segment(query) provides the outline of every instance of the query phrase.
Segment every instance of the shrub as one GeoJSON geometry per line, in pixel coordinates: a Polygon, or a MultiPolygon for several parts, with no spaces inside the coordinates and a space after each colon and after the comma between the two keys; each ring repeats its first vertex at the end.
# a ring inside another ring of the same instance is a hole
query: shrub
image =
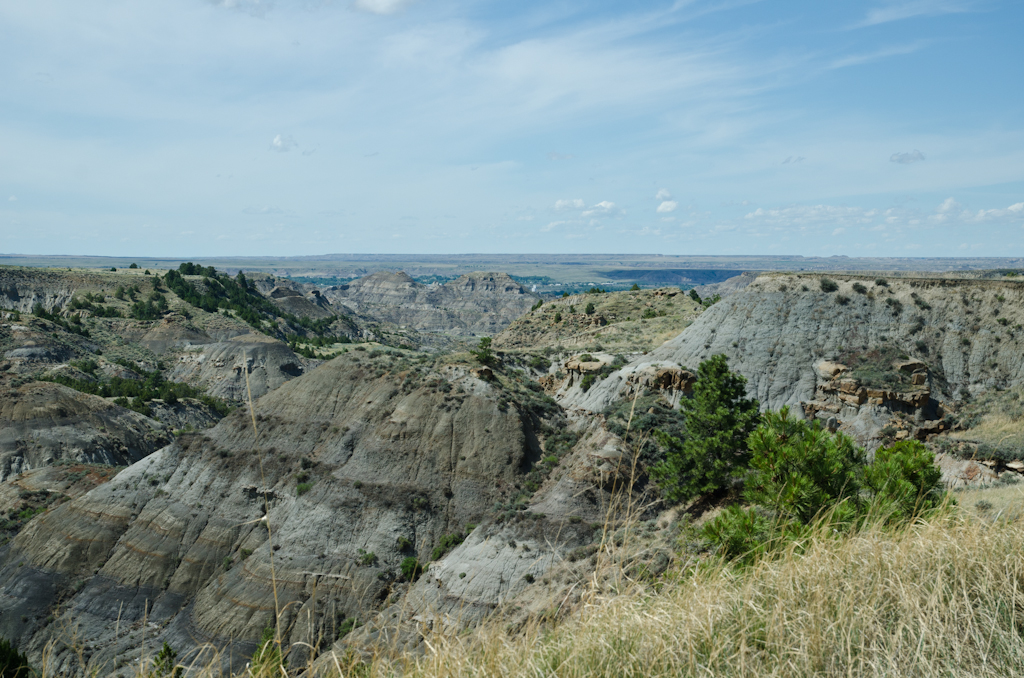
{"type": "Polygon", "coordinates": [[[412,547],[412,541],[407,538],[401,535],[397,540],[397,547],[399,551],[406,551],[412,547]]]}
{"type": "Polygon", "coordinates": [[[859,282],[855,282],[852,286],[853,291],[857,293],[862,295],[867,294],[868,290],[866,286],[859,282]]]}
{"type": "Polygon", "coordinates": [[[702,300],[695,288],[694,288],[689,291],[689,295],[692,300],[701,305],[702,300]]]}
{"type": "Polygon", "coordinates": [[[887,287],[888,285],[887,280],[883,278],[877,278],[875,281],[875,285],[878,286],[883,287],[887,287]]]}
{"type": "Polygon", "coordinates": [[[29,664],[26,655],[19,653],[15,645],[4,638],[0,638],[0,676],[15,678],[29,678],[34,674],[33,670],[29,664]]]}
{"type": "Polygon", "coordinates": [[[276,641],[274,629],[268,626],[264,630],[258,648],[251,658],[249,669],[252,675],[256,676],[263,675],[269,676],[274,675],[286,675],[287,663],[282,654],[280,643],[276,641]]]}
{"type": "Polygon", "coordinates": [[[358,559],[360,564],[364,566],[372,566],[377,560],[375,553],[371,552],[367,552],[362,549],[358,549],[359,557],[358,559]]]}
{"type": "Polygon", "coordinates": [[[842,305],[846,305],[850,303],[850,298],[846,296],[842,295],[837,295],[835,299],[838,304],[842,305]]]}
{"type": "Polygon", "coordinates": [[[524,574],[523,579],[527,584],[531,584],[535,582],[535,578],[531,573],[528,573],[524,574]]]}
{"type": "Polygon", "coordinates": [[[847,500],[856,501],[860,487],[858,475],[865,460],[863,451],[855,445],[853,439],[842,433],[831,434],[816,421],[810,423],[790,416],[788,406],[779,411],[766,413],[761,424],[749,437],[750,463],[751,472],[746,481],[744,497],[748,502],[766,507],[784,521],[797,521],[806,525],[825,509],[847,500]]]}
{"type": "Polygon", "coordinates": [[[533,369],[541,371],[545,371],[549,369],[552,362],[543,356],[537,355],[532,355],[528,364],[533,369]]]}
{"type": "Polygon", "coordinates": [[[562,316],[560,312],[556,312],[553,319],[554,323],[560,323],[562,320],[562,316]]]}
{"type": "Polygon", "coordinates": [[[312,487],[314,483],[312,482],[305,482],[297,484],[296,489],[296,495],[301,496],[309,491],[312,487]]]}
{"type": "Polygon", "coordinates": [[[595,308],[594,304],[591,302],[586,305],[585,310],[585,314],[590,315],[594,313],[596,309],[595,308]]]}
{"type": "Polygon", "coordinates": [[[642,314],[642,319],[651,319],[657,317],[657,312],[652,308],[646,308],[642,314]]]}
{"type": "Polygon", "coordinates": [[[640,291],[640,288],[638,284],[636,283],[634,283],[630,289],[630,291],[640,291]]]}
{"type": "Polygon", "coordinates": [[[890,297],[885,300],[886,305],[890,307],[894,315],[897,315],[902,312],[903,306],[901,302],[897,299],[890,297]]]}
{"type": "Polygon", "coordinates": [[[829,293],[837,291],[839,288],[838,284],[834,281],[823,276],[820,280],[820,287],[823,292],[829,293]]]}
{"type": "Polygon", "coordinates": [[[591,373],[584,375],[581,384],[581,389],[586,393],[596,380],[596,376],[591,373]]]}
{"type": "Polygon", "coordinates": [[[491,337],[482,337],[479,341],[477,349],[469,352],[483,365],[494,365],[496,361],[494,354],[491,348],[491,337]]]}
{"type": "Polygon", "coordinates": [[[666,459],[652,468],[652,475],[659,483],[667,499],[678,502],[724,487],[730,477],[745,466],[749,457],[746,440],[759,421],[758,404],[756,400],[745,398],[746,378],[729,371],[725,355],[718,354],[700,364],[692,398],[683,400],[680,405],[684,413],[686,437],[681,440],[659,429],[654,432],[659,444],[666,449],[666,459]]]}
{"type": "Polygon", "coordinates": [[[921,340],[916,340],[915,343],[915,348],[921,353],[927,355],[929,351],[927,344],[921,340]]]}
{"type": "MultiPolygon", "coordinates": [[[[152,671],[146,676],[156,678],[178,678],[183,675],[184,668],[176,664],[177,652],[171,648],[165,640],[161,649],[154,659],[152,671]]],[[[137,268],[133,263],[132,268],[137,268]]]]}
{"type": "Polygon", "coordinates": [[[594,362],[594,358],[593,358],[592,354],[586,353],[581,355],[580,354],[579,361],[582,362],[594,362]]]}
{"type": "Polygon", "coordinates": [[[864,484],[873,495],[873,509],[893,522],[912,520],[939,506],[944,496],[941,486],[941,471],[935,466],[933,454],[920,441],[898,441],[890,447],[883,447],[876,450],[874,462],[864,470],[864,484]]]}
{"type": "Polygon", "coordinates": [[[538,299],[538,301],[531,307],[531,311],[535,311],[543,305],[543,299],[538,299]]]}
{"type": "Polygon", "coordinates": [[[416,581],[422,573],[422,568],[419,563],[417,558],[413,556],[409,556],[404,559],[399,567],[403,578],[411,582],[416,581]]]}

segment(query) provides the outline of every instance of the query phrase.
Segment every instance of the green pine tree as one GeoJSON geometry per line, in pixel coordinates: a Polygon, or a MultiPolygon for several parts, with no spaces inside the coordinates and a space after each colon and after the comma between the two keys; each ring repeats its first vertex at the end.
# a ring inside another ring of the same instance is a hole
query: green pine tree
{"type": "Polygon", "coordinates": [[[746,440],[759,422],[759,403],[745,397],[746,381],[742,376],[729,372],[725,355],[718,354],[700,364],[693,397],[682,401],[686,434],[683,441],[659,430],[654,433],[660,445],[666,449],[666,459],[652,469],[652,475],[659,483],[668,501],[680,502],[725,487],[732,476],[747,465],[749,457],[746,440]]]}

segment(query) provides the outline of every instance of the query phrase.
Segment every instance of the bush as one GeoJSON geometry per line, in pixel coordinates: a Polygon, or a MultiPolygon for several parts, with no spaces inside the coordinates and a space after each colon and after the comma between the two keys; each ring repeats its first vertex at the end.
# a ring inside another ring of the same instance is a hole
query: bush
{"type": "Polygon", "coordinates": [[[312,482],[304,482],[302,483],[298,483],[296,487],[296,495],[301,496],[307,492],[311,489],[314,483],[312,482]]]}
{"type": "Polygon", "coordinates": [[[850,303],[850,298],[846,296],[842,295],[837,295],[835,299],[838,304],[842,305],[846,305],[850,303]]]}
{"type": "Polygon", "coordinates": [[[878,286],[883,287],[887,287],[888,285],[887,280],[883,278],[877,278],[875,281],[875,285],[878,286]]]}
{"type": "Polygon", "coordinates": [[[556,312],[553,319],[554,323],[560,323],[562,320],[562,316],[560,312],[556,312]]]}
{"type": "Polygon", "coordinates": [[[19,653],[16,647],[11,642],[4,638],[0,638],[0,676],[15,678],[28,678],[35,674],[28,662],[26,655],[19,653]]]}
{"type": "Polygon", "coordinates": [[[482,337],[479,341],[478,349],[469,351],[477,360],[480,364],[490,366],[495,364],[496,359],[491,348],[491,337],[482,337]]]}
{"type": "Polygon", "coordinates": [[[581,389],[586,393],[596,380],[596,376],[591,373],[584,375],[581,384],[581,389]]]}
{"type": "Polygon", "coordinates": [[[666,449],[666,459],[652,468],[652,475],[659,483],[667,499],[676,502],[684,501],[704,493],[721,489],[737,471],[746,467],[749,456],[746,439],[759,423],[758,401],[745,398],[746,380],[742,376],[729,372],[726,357],[719,354],[700,364],[692,398],[683,400],[680,405],[684,413],[686,436],[683,441],[661,430],[655,430],[655,436],[661,446],[666,449]]]}
{"type": "Polygon", "coordinates": [[[698,304],[702,304],[702,300],[695,288],[694,288],[689,291],[689,297],[698,304]]]}
{"type": "Polygon", "coordinates": [[[405,557],[400,566],[400,570],[403,578],[410,582],[416,581],[422,573],[422,568],[415,556],[405,557]]]}
{"type": "Polygon", "coordinates": [[[644,319],[652,319],[657,317],[657,312],[652,308],[646,308],[643,313],[641,317],[644,319]]]}
{"type": "Polygon", "coordinates": [[[594,313],[596,309],[595,308],[594,304],[591,302],[586,305],[585,310],[585,314],[590,315],[594,313]]]}
{"type": "Polygon", "coordinates": [[[855,282],[852,286],[853,291],[859,294],[865,295],[868,291],[867,287],[861,283],[855,282]]]}
{"type": "Polygon", "coordinates": [[[823,292],[829,293],[837,291],[839,288],[838,284],[834,281],[823,276],[820,280],[820,287],[823,292]]]}
{"type": "Polygon", "coordinates": [[[890,522],[903,522],[915,519],[940,506],[944,496],[941,485],[941,471],[935,466],[933,454],[920,441],[899,441],[890,447],[879,448],[876,452],[874,462],[864,470],[864,484],[873,495],[873,509],[887,517],[890,522]]]}
{"type": "Polygon", "coordinates": [[[860,489],[859,474],[865,459],[863,451],[855,445],[853,439],[842,433],[831,434],[816,421],[810,423],[790,416],[788,406],[779,411],[766,413],[760,426],[750,435],[748,443],[751,455],[751,472],[746,481],[744,497],[748,502],[766,507],[783,521],[797,521],[806,525],[824,510],[847,500],[855,502],[860,489]]]}
{"type": "Polygon", "coordinates": [[[532,355],[528,364],[533,370],[546,371],[550,368],[551,361],[544,357],[539,355],[532,355]]]}
{"type": "Polygon", "coordinates": [[[886,305],[890,307],[894,315],[897,315],[902,312],[903,306],[901,302],[894,298],[890,297],[885,300],[886,305]]]}
{"type": "Polygon", "coordinates": [[[634,283],[630,289],[630,291],[640,291],[640,288],[638,284],[636,283],[634,283]]]}
{"type": "Polygon", "coordinates": [[[748,441],[751,457],[750,468],[743,493],[744,500],[756,506],[748,509],[732,506],[704,527],[703,533],[728,557],[747,563],[787,543],[808,537],[816,524],[825,526],[828,533],[844,532],[866,523],[873,517],[880,517],[890,524],[905,523],[926,515],[940,506],[945,496],[940,484],[941,472],[935,467],[933,454],[919,441],[905,441],[877,450],[873,464],[864,466],[865,452],[843,433],[831,434],[816,421],[810,423],[790,417],[788,407],[778,413],[767,413],[748,441]]]}
{"type": "MultiPolygon", "coordinates": [[[[177,652],[171,648],[167,642],[164,642],[162,647],[158,654],[154,658],[152,671],[146,675],[156,678],[178,678],[183,675],[184,668],[176,664],[177,652]]],[[[137,268],[133,263],[132,268],[137,268]]]]}
{"type": "Polygon", "coordinates": [[[286,675],[287,661],[283,658],[280,643],[276,641],[273,628],[268,626],[264,630],[258,648],[250,660],[250,674],[256,676],[286,675]]]}

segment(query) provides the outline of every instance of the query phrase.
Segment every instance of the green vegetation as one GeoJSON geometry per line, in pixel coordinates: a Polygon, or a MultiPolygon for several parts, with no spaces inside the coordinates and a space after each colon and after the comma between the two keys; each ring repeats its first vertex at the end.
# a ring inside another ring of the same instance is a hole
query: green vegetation
{"type": "Polygon", "coordinates": [[[823,292],[830,293],[837,291],[839,288],[838,284],[834,281],[826,277],[822,277],[820,280],[820,287],[823,292]]]}
{"type": "Polygon", "coordinates": [[[282,654],[281,644],[275,635],[274,629],[268,626],[264,630],[258,648],[250,660],[250,667],[251,675],[258,676],[287,675],[287,663],[282,654]]]}
{"type": "Polygon", "coordinates": [[[423,569],[420,565],[418,559],[412,555],[404,559],[400,565],[400,569],[402,576],[406,581],[413,582],[417,580],[422,573],[423,569]]]}
{"type": "MultiPolygon", "coordinates": [[[[64,375],[41,377],[41,380],[60,384],[84,393],[105,397],[117,398],[116,403],[123,407],[129,408],[148,416],[152,413],[146,403],[157,397],[172,405],[182,398],[191,398],[198,399],[222,417],[230,413],[230,406],[223,400],[206,395],[202,390],[183,383],[169,381],[157,370],[149,372],[125,360],[118,363],[139,374],[142,379],[111,377],[107,383],[75,379],[64,375]]],[[[82,370],[88,373],[95,370],[95,361],[90,360],[80,363],[92,370],[82,370]]]]}
{"type": "Polygon", "coordinates": [[[592,302],[588,302],[585,308],[585,314],[590,315],[594,313],[596,309],[593,303],[592,302]]]}
{"type": "Polygon", "coordinates": [[[869,521],[902,524],[930,513],[942,504],[945,496],[940,484],[941,472],[935,467],[933,454],[918,441],[905,441],[877,451],[875,463],[865,466],[865,452],[843,433],[829,433],[817,421],[809,423],[790,416],[788,407],[779,412],[766,413],[761,424],[749,437],[750,467],[745,479],[743,497],[749,508],[733,505],[704,527],[703,534],[715,544],[727,558],[751,563],[790,544],[805,541],[824,522],[833,533],[855,529],[869,521]]]}
{"type": "MultiPolygon", "coordinates": [[[[183,675],[184,667],[176,664],[177,652],[171,648],[165,640],[161,649],[155,657],[153,663],[152,669],[146,678],[179,678],[183,675]]],[[[137,267],[132,263],[132,267],[137,267]]]]}
{"type": "MultiPolygon", "coordinates": [[[[85,337],[90,337],[89,331],[82,325],[80,316],[77,314],[71,316],[70,320],[65,320],[58,315],[47,312],[41,304],[38,303],[33,306],[32,315],[51,322],[63,328],[65,331],[85,337]]],[[[20,321],[20,314],[15,319],[20,321]]]]}
{"type": "Polygon", "coordinates": [[[29,678],[35,674],[28,662],[26,655],[19,653],[16,647],[9,641],[5,638],[0,638],[0,675],[4,678],[29,678]]]}
{"type": "Polygon", "coordinates": [[[637,283],[635,283],[630,287],[629,291],[640,291],[640,289],[641,289],[637,283]]]}
{"type": "Polygon", "coordinates": [[[477,349],[469,351],[481,365],[491,366],[496,364],[497,360],[491,348],[491,337],[482,337],[479,341],[477,349]]]}
{"type": "Polygon", "coordinates": [[[852,286],[853,291],[859,294],[866,295],[868,291],[868,288],[860,282],[855,282],[852,286]]]}
{"type": "Polygon", "coordinates": [[[438,544],[433,550],[431,556],[431,560],[438,560],[454,548],[463,542],[466,536],[465,532],[443,535],[438,544]]]}
{"type": "Polygon", "coordinates": [[[739,470],[745,468],[749,459],[746,440],[759,421],[758,401],[745,398],[746,378],[729,371],[725,355],[718,354],[700,364],[692,398],[683,400],[680,405],[684,415],[686,436],[682,440],[664,431],[654,431],[658,443],[667,450],[665,460],[652,469],[652,477],[658,481],[666,498],[676,502],[688,500],[698,495],[722,489],[739,470]]]}

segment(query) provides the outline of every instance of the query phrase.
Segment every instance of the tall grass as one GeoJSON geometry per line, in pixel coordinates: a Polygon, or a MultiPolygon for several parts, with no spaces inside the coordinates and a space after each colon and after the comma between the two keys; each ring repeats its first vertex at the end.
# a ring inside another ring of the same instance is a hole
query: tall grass
{"type": "Polygon", "coordinates": [[[1024,676],[1024,526],[1017,523],[984,524],[954,514],[894,532],[877,527],[837,540],[821,533],[804,553],[790,552],[741,571],[719,562],[665,584],[659,592],[643,585],[615,596],[598,593],[570,620],[553,629],[536,626],[523,635],[510,638],[498,625],[486,626],[470,638],[433,638],[425,658],[399,667],[381,660],[373,663],[373,675],[404,674],[426,678],[466,676],[830,676],[1024,676]]]}

